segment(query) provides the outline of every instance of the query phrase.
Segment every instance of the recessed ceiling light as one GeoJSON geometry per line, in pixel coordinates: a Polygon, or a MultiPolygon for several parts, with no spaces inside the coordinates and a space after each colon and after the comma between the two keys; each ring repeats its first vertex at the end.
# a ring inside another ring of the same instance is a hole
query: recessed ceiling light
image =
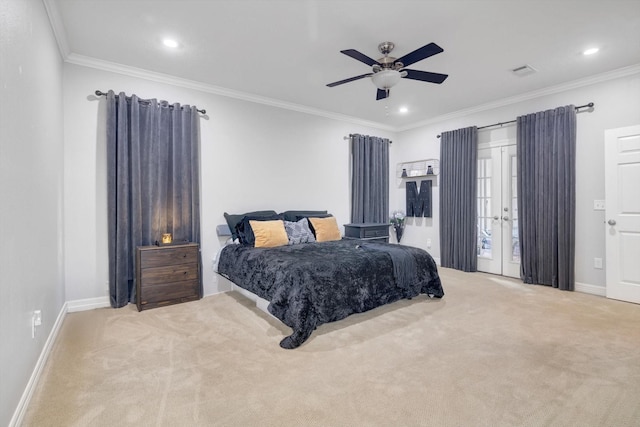
{"type": "Polygon", "coordinates": [[[408,108],[403,106],[399,108],[399,112],[404,114],[408,112],[409,111],[408,108]]]}
{"type": "Polygon", "coordinates": [[[584,51],[583,52],[584,55],[592,55],[598,52],[599,50],[598,48],[594,47],[595,48],[591,48],[584,51]]]}
{"type": "Polygon", "coordinates": [[[166,39],[163,40],[163,44],[168,47],[173,48],[177,48],[179,45],[177,41],[175,40],[166,38],[166,39]]]}

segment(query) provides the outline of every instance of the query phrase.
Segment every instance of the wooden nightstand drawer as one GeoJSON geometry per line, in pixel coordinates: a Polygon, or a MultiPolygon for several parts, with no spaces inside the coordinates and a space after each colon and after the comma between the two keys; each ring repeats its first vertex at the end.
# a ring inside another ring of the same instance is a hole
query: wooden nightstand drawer
{"type": "Polygon", "coordinates": [[[180,264],[161,267],[147,268],[142,269],[141,276],[143,286],[150,286],[172,282],[186,280],[193,280],[198,278],[198,268],[197,264],[194,263],[190,264],[180,264]]]}
{"type": "Polygon", "coordinates": [[[197,263],[198,247],[196,246],[177,246],[175,247],[162,247],[161,250],[146,250],[141,252],[141,262],[144,268],[148,268],[171,265],[189,263],[197,263]]]}
{"type": "Polygon", "coordinates": [[[142,299],[140,303],[143,308],[150,308],[162,305],[168,305],[176,303],[198,299],[198,294],[199,282],[196,280],[190,280],[181,282],[158,284],[154,286],[145,288],[142,299]]]}
{"type": "Polygon", "coordinates": [[[168,246],[152,246],[138,247],[136,253],[136,303],[139,311],[146,309],[201,299],[199,245],[194,243],[168,246]]]}

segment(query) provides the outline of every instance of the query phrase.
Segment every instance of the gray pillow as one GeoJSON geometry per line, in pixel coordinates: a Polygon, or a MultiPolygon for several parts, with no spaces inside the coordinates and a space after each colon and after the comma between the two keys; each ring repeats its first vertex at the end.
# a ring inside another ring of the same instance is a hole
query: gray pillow
{"type": "Polygon", "coordinates": [[[302,210],[289,210],[281,213],[284,220],[293,222],[297,221],[302,217],[315,217],[323,214],[327,214],[326,210],[322,211],[302,210]]]}
{"type": "Polygon", "coordinates": [[[308,218],[304,218],[296,222],[288,221],[284,220],[284,224],[287,235],[289,240],[288,244],[291,245],[311,242],[315,242],[316,240],[309,226],[308,218]]]}
{"type": "Polygon", "coordinates": [[[241,214],[229,214],[226,212],[224,212],[225,221],[226,220],[234,240],[239,238],[238,234],[237,229],[238,224],[241,223],[245,216],[251,216],[252,219],[262,217],[271,217],[278,214],[272,210],[265,210],[263,211],[259,211],[249,212],[241,214]]]}

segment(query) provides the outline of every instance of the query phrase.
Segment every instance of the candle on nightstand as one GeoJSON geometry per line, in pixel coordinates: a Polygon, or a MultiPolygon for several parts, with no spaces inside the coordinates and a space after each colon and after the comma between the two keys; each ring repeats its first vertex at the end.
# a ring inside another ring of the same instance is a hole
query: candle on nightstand
{"type": "Polygon", "coordinates": [[[172,243],[172,237],[171,233],[164,233],[162,236],[162,243],[164,244],[168,244],[172,243]]]}

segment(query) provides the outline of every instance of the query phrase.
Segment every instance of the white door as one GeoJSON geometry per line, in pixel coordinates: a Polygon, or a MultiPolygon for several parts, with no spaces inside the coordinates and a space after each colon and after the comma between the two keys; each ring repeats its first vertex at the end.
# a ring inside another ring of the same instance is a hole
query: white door
{"type": "Polygon", "coordinates": [[[520,256],[518,230],[517,199],[517,179],[516,146],[497,143],[485,148],[481,147],[478,152],[478,188],[477,192],[478,236],[477,240],[478,270],[485,272],[520,278],[520,256]]]}
{"type": "Polygon", "coordinates": [[[606,297],[640,304],[640,126],[605,130],[605,164],[606,224],[606,297]]]}

